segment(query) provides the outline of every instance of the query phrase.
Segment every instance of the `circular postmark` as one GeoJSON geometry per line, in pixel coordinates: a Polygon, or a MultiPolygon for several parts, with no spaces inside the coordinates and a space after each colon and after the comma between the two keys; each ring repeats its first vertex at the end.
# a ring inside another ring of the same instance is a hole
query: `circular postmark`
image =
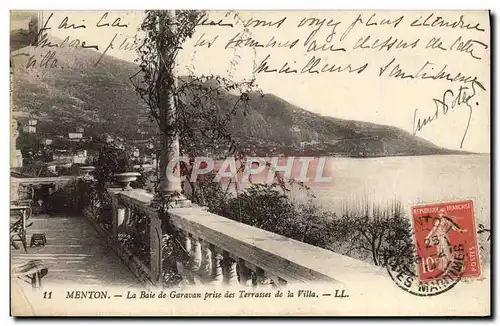
{"type": "Polygon", "coordinates": [[[418,296],[435,296],[441,294],[450,290],[458,284],[464,271],[466,260],[466,255],[464,245],[459,244],[449,247],[449,251],[442,253],[438,256],[425,258],[419,257],[409,264],[395,259],[390,260],[386,267],[390,277],[397,286],[410,294],[418,296]],[[422,279],[416,270],[430,268],[436,268],[437,262],[444,262],[439,271],[431,278],[422,279]]]}

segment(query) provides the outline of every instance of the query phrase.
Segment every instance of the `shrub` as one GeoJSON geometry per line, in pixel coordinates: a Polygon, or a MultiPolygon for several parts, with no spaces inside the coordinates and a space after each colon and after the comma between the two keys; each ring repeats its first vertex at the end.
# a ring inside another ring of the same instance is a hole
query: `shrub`
{"type": "Polygon", "coordinates": [[[367,200],[363,203],[354,204],[344,203],[344,210],[341,218],[336,220],[334,229],[336,241],[342,242],[348,245],[348,249],[344,253],[349,255],[358,254],[361,258],[370,259],[374,265],[386,266],[391,261],[396,260],[408,263],[413,261],[414,249],[410,220],[405,216],[400,202],[396,201],[386,205],[369,204],[367,200]]]}
{"type": "Polygon", "coordinates": [[[331,243],[333,214],[325,211],[310,201],[304,204],[297,204],[292,201],[279,183],[267,184],[255,184],[234,196],[224,189],[219,183],[209,182],[201,182],[195,197],[190,198],[195,202],[208,207],[209,211],[222,216],[306,243],[327,248],[331,243]]]}
{"type": "Polygon", "coordinates": [[[130,217],[125,229],[118,234],[118,240],[122,246],[129,250],[146,265],[150,265],[150,249],[149,245],[150,241],[149,236],[149,218],[143,211],[136,209],[132,209],[130,213],[130,217]]]}
{"type": "Polygon", "coordinates": [[[368,201],[363,204],[344,204],[344,211],[340,218],[316,205],[310,200],[305,203],[299,204],[293,203],[282,183],[276,183],[268,185],[256,184],[241,192],[236,195],[229,194],[219,183],[207,182],[200,182],[198,190],[191,199],[196,202],[208,207],[209,211],[240,222],[316,246],[331,250],[363,260],[370,261],[374,264],[384,266],[392,259],[412,263],[414,253],[410,221],[404,215],[401,205],[398,201],[385,205],[368,205],[368,201]]]}
{"type": "Polygon", "coordinates": [[[99,152],[93,163],[95,168],[94,175],[96,178],[98,188],[102,189],[106,188],[106,184],[112,181],[113,174],[118,173],[134,171],[133,163],[127,152],[106,143],[102,143],[99,149],[99,152]]]}
{"type": "Polygon", "coordinates": [[[51,177],[56,175],[49,170],[47,164],[40,162],[34,162],[34,163],[15,168],[16,171],[21,174],[27,177],[51,177]]]}

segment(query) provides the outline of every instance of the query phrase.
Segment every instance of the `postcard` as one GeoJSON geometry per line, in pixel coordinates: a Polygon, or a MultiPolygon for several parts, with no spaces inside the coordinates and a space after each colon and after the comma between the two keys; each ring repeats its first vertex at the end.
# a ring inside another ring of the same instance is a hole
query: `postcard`
{"type": "Polygon", "coordinates": [[[110,11],[12,10],[10,14],[10,71],[11,91],[10,246],[11,316],[334,316],[491,316],[491,264],[490,13],[486,11],[322,11],[157,10],[110,11]]]}

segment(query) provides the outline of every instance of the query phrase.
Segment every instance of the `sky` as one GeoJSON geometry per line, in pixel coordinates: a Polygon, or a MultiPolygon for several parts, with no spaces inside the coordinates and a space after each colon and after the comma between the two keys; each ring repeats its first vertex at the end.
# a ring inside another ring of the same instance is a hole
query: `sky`
{"type": "Polygon", "coordinates": [[[34,11],[12,11],[11,14],[10,28],[11,30],[22,29],[28,29],[28,24],[32,17],[34,17],[38,16],[38,12],[34,11]]]}
{"type": "MultiPolygon", "coordinates": [[[[416,135],[447,148],[486,153],[490,148],[490,100],[489,25],[487,12],[450,12],[433,14],[431,22],[441,15],[441,21],[454,22],[459,21],[471,28],[463,28],[410,26],[410,22],[422,23],[431,12],[363,12],[247,11],[238,13],[238,20],[233,13],[225,17],[226,12],[209,12],[209,21],[231,23],[234,27],[212,26],[198,26],[193,37],[186,42],[178,57],[177,74],[184,74],[191,70],[198,74],[214,73],[238,79],[255,77],[258,85],[266,93],[272,93],[302,108],[325,116],[366,121],[399,127],[413,134],[420,120],[435,116],[436,108],[440,109],[439,116],[416,132],[416,135]],[[311,61],[319,60],[317,68],[321,69],[325,64],[346,67],[350,64],[353,71],[367,64],[361,73],[335,72],[286,74],[253,72],[265,59],[270,70],[274,68],[279,69],[286,63],[290,70],[301,70],[311,61]],[[401,79],[389,75],[399,68],[407,74],[415,74],[420,70],[432,75],[443,69],[453,76],[460,75],[475,77],[485,88],[484,92],[476,85],[454,81],[412,78],[401,79]],[[245,46],[233,48],[238,37],[245,35],[265,46],[256,48],[245,46]],[[407,43],[406,48],[380,48],[380,43],[386,40],[407,43]],[[265,47],[271,39],[290,45],[297,40],[292,48],[265,47]],[[445,115],[439,102],[444,96],[449,108],[445,115]],[[194,46],[201,39],[208,41],[216,40],[210,45],[194,46]],[[259,26],[255,19],[268,22],[271,26],[259,26]],[[463,99],[472,95],[469,101],[472,112],[463,99]],[[346,49],[344,51],[331,51],[329,47],[346,49]],[[309,43],[303,43],[316,30],[309,43]],[[364,41],[364,49],[355,47],[364,41]],[[314,41],[317,48],[308,50],[314,41]],[[237,64],[235,69],[230,63],[235,60],[237,64]],[[459,93],[462,100],[455,100],[459,93]]],[[[136,51],[119,49],[121,43],[142,37],[137,32],[144,15],[142,11],[89,11],[71,12],[55,11],[43,13],[44,20],[52,14],[49,24],[51,34],[61,39],[68,37],[99,45],[99,51],[123,60],[134,61],[137,57],[136,51]],[[85,29],[58,28],[67,16],[66,24],[85,25],[85,29]]]]}

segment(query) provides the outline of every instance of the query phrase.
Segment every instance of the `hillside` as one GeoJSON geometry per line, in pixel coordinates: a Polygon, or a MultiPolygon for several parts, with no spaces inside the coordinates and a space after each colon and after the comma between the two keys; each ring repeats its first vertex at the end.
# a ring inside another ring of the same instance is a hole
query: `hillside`
{"type": "MultiPolygon", "coordinates": [[[[39,121],[37,133],[50,137],[66,134],[78,126],[86,127],[86,131],[93,137],[105,132],[129,139],[135,138],[137,129],[146,130],[150,136],[156,134],[156,127],[148,116],[148,110],[135,92],[129,78],[137,72],[137,65],[105,55],[96,68],[95,64],[101,55],[97,52],[85,49],[57,48],[42,49],[29,46],[11,52],[11,60],[14,70],[14,94],[13,99],[14,115],[21,123],[30,117],[36,117],[39,121]],[[26,70],[27,62],[36,59],[36,64],[26,70]],[[57,67],[50,67],[54,59],[57,59],[57,67]]],[[[302,109],[272,94],[251,93],[250,107],[245,116],[239,113],[232,121],[231,129],[234,136],[257,145],[262,148],[268,146],[281,153],[294,153],[298,151],[315,155],[334,155],[369,156],[443,154],[455,152],[437,146],[398,128],[370,123],[321,116],[302,109]]],[[[238,97],[226,92],[221,92],[218,101],[229,107],[238,97]]]]}
{"type": "Polygon", "coordinates": [[[21,29],[15,29],[17,30],[12,30],[10,33],[10,52],[12,52],[30,45],[35,41],[36,35],[30,34],[27,30],[21,29]]]}

